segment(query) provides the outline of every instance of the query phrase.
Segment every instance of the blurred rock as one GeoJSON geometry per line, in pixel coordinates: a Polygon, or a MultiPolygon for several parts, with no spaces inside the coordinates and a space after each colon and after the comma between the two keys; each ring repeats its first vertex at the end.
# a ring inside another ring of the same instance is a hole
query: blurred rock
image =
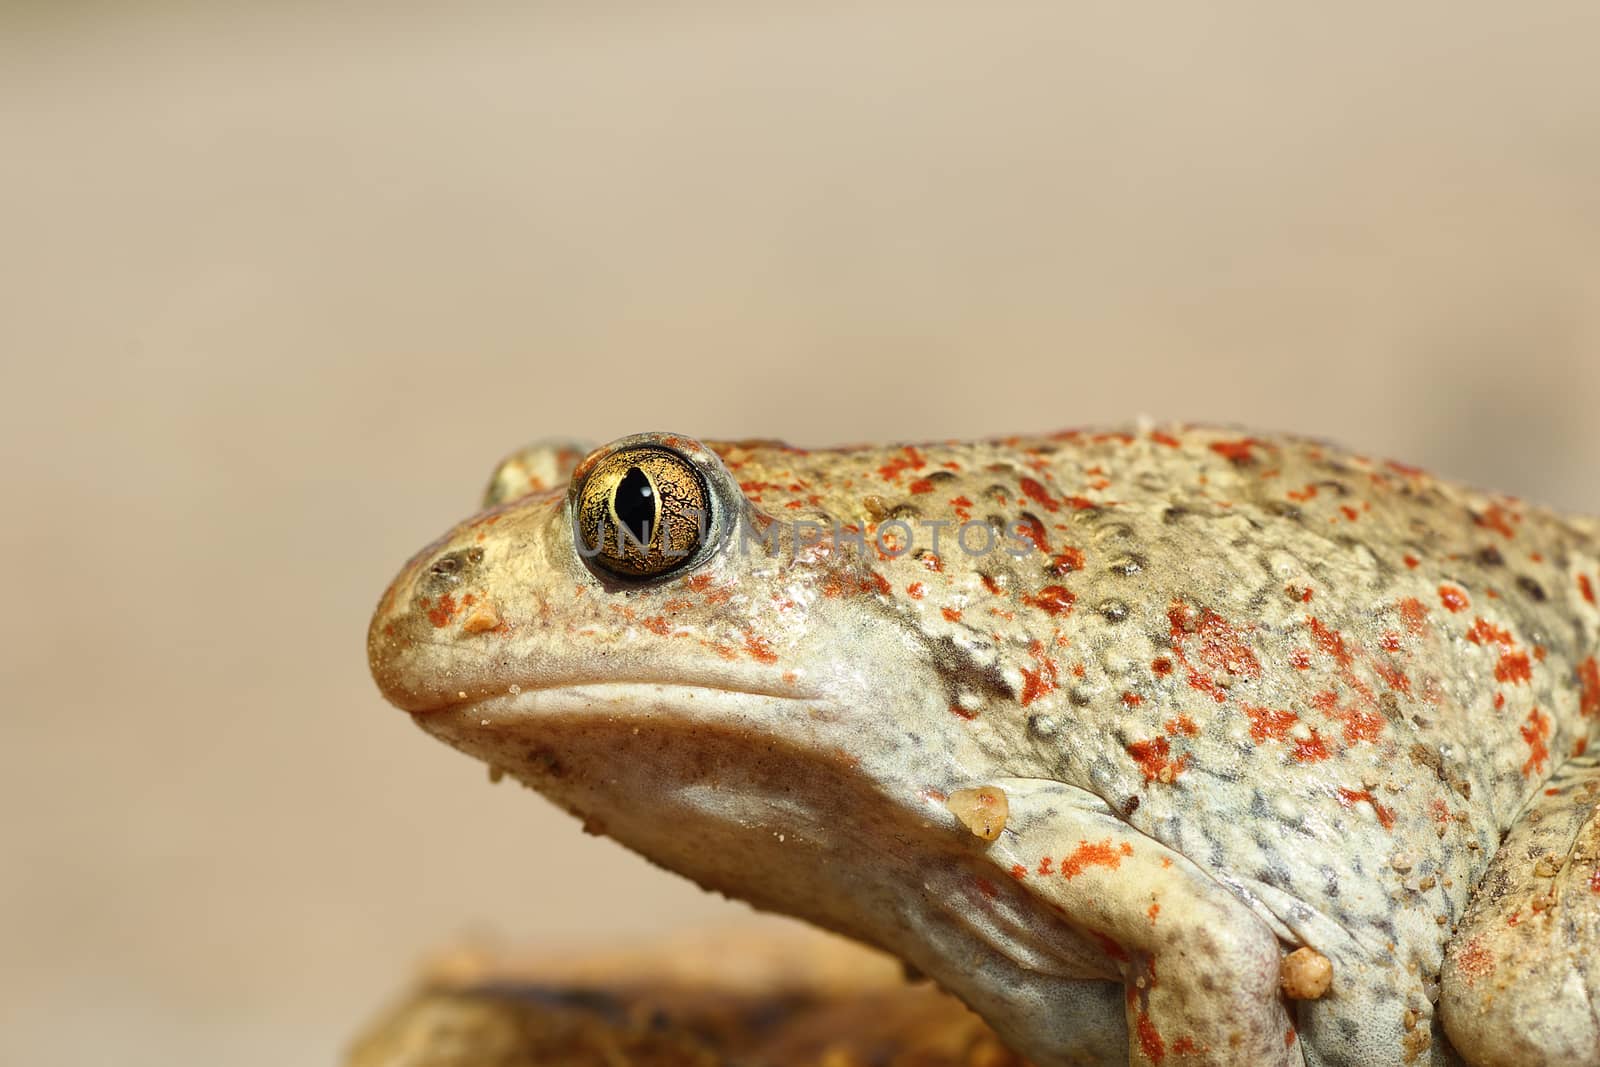
{"type": "Polygon", "coordinates": [[[366,1029],[351,1048],[344,1067],[712,1067],[732,1063],[754,1067],[1025,1067],[970,1010],[928,983],[907,984],[896,961],[836,938],[803,930],[753,932],[736,929],[681,937],[630,950],[593,953],[567,960],[550,954],[460,948],[426,966],[414,990],[366,1029]]]}

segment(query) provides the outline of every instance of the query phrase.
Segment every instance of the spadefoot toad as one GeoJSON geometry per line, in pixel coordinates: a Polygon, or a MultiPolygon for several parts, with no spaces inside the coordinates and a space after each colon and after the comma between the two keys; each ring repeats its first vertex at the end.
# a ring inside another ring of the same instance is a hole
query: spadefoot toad
{"type": "Polygon", "coordinates": [[[564,442],[528,448],[500,466],[482,511],[419,552],[386,592],[369,629],[370,667],[384,694],[431,734],[521,780],[627,846],[707,887],[881,946],[956,993],[1037,1064],[1600,1064],[1600,769],[1590,751],[1600,728],[1600,526],[1303,439],[1197,428],[1137,429],[950,443],[807,450],[767,441],[703,442],[669,432],[635,435],[591,451],[564,442]]]}

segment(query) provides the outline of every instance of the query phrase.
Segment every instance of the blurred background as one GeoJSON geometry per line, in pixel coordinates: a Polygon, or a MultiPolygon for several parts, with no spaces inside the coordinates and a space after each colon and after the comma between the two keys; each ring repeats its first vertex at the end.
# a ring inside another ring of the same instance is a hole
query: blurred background
{"type": "Polygon", "coordinates": [[[0,1061],[12,1064],[327,1064],[426,952],[468,936],[590,946],[749,915],[650,867],[428,738],[380,700],[365,671],[364,628],[375,600],[405,557],[470,510],[497,457],[530,438],[670,428],[701,436],[780,436],[804,444],[1021,432],[1150,416],[1240,423],[1321,435],[1564,508],[1600,512],[1600,9],[1588,2],[1279,4],[585,3],[406,5],[13,2],[0,7],[0,430],[5,488],[0,820],[0,1061]]]}

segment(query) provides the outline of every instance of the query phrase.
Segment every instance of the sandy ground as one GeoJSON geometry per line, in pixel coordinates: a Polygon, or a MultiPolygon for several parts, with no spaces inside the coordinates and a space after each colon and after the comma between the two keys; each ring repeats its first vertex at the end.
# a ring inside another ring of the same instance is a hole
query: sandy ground
{"type": "Polygon", "coordinates": [[[0,8],[0,439],[5,458],[0,748],[0,1062],[24,1064],[326,1063],[426,951],[464,935],[605,944],[748,913],[654,870],[430,740],[377,698],[363,661],[365,619],[390,575],[409,554],[470,508],[497,455],[542,434],[606,439],[642,429],[797,440],[937,438],[1121,421],[1142,413],[1304,430],[1571,509],[1600,509],[1600,9],[1589,3],[1284,5],[581,3],[419,6],[16,3],[0,8]]]}

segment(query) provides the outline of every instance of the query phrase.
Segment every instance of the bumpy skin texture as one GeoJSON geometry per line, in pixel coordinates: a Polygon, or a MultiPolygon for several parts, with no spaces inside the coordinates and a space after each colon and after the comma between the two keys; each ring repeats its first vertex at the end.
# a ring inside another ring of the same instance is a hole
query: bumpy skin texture
{"type": "Polygon", "coordinates": [[[1594,1025],[1600,898],[1588,748],[1600,726],[1600,527],[1310,441],[1190,428],[808,451],[769,442],[707,443],[664,433],[624,440],[672,447],[700,469],[720,501],[709,550],[655,581],[621,582],[590,568],[575,550],[566,488],[513,495],[517,469],[548,471],[551,455],[535,448],[495,479],[494,508],[455,528],[411,560],[379,605],[368,639],[372,672],[387,696],[433,734],[529,784],[628,846],[706,886],[885,947],[957,993],[1038,1063],[1311,1063],[1600,1062],[1594,1025]],[[1317,1000],[1287,1001],[1278,990],[1278,960],[1305,945],[1333,962],[1332,988],[1317,1000]],[[951,793],[990,786],[1007,794],[1007,827],[991,842],[970,831],[944,804],[951,793]]]}

